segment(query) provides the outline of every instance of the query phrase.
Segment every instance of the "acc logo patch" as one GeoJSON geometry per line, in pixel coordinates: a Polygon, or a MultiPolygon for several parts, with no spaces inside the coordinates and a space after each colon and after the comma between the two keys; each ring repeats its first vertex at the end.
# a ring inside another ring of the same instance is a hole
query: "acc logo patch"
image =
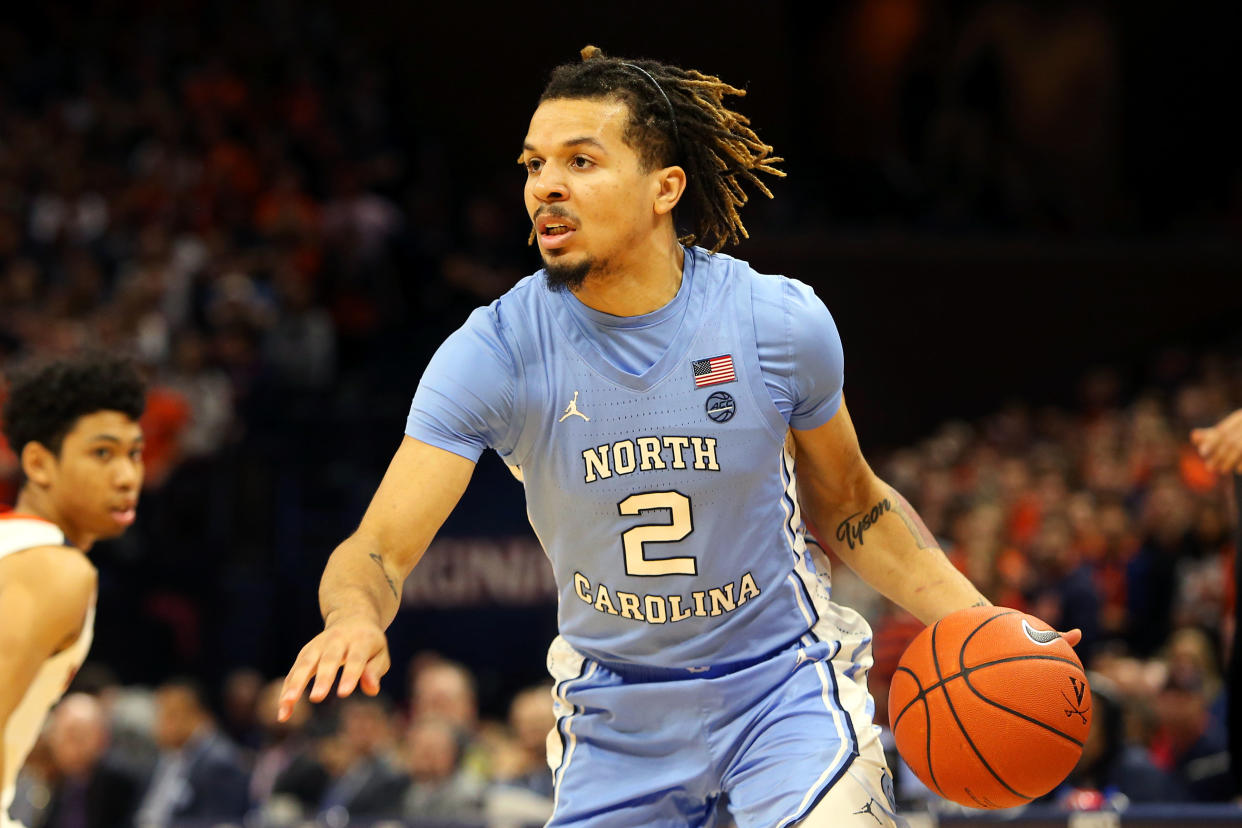
{"type": "Polygon", "coordinates": [[[721,390],[710,395],[707,399],[705,409],[708,416],[712,421],[719,423],[727,422],[735,415],[735,402],[731,395],[721,390]]]}

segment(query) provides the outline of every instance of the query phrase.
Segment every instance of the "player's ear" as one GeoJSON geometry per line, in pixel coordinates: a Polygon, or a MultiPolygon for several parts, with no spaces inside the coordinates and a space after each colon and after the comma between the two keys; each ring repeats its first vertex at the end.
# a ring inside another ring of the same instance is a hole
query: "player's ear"
{"type": "Polygon", "coordinates": [[[57,456],[41,443],[32,440],[22,448],[20,460],[23,472],[26,478],[37,485],[45,487],[51,484],[57,456]]]}
{"type": "Polygon", "coordinates": [[[679,166],[670,166],[656,171],[656,182],[658,186],[654,206],[657,215],[669,214],[677,204],[685,191],[687,181],[684,169],[679,166]]]}

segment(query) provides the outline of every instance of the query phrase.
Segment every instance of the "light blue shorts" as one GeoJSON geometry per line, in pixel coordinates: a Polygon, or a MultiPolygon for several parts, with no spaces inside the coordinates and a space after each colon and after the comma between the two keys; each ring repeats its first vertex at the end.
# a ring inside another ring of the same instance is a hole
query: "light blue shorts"
{"type": "Polygon", "coordinates": [[[558,726],[549,736],[549,762],[556,776],[556,804],[550,827],[713,826],[722,796],[738,828],[771,828],[799,823],[845,773],[862,750],[882,756],[872,716],[875,708],[866,690],[866,674],[871,662],[869,629],[864,639],[823,641],[809,633],[799,642],[757,663],[703,673],[608,666],[585,657],[558,637],[547,657],[554,678],[558,726]]]}

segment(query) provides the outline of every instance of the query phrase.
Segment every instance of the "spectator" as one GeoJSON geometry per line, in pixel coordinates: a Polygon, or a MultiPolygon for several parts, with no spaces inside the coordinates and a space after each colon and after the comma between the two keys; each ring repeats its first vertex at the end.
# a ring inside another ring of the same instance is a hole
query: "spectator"
{"type": "Polygon", "coordinates": [[[111,759],[108,752],[109,728],[103,707],[94,697],[75,692],[62,699],[52,714],[47,735],[48,744],[59,777],[52,787],[49,802],[42,821],[43,828],[122,828],[131,824],[138,804],[142,783],[128,771],[111,759]]]}
{"type": "Polygon", "coordinates": [[[552,703],[552,686],[538,685],[519,692],[511,702],[509,712],[510,737],[503,761],[497,759],[494,779],[510,787],[521,788],[551,800],[553,793],[553,777],[547,762],[547,739],[557,725],[552,703]]]}
{"type": "Polygon", "coordinates": [[[465,740],[462,763],[467,772],[473,774],[478,781],[487,781],[492,775],[490,756],[480,737],[475,682],[471,672],[461,664],[430,655],[424,658],[416,658],[411,663],[410,719],[413,721],[428,715],[442,717],[458,728],[465,740]]]}
{"type": "Polygon", "coordinates": [[[285,722],[277,721],[276,714],[281,682],[277,680],[267,683],[261,690],[257,706],[257,717],[263,735],[250,780],[250,797],[253,804],[263,809],[272,798],[286,800],[288,804],[280,807],[286,811],[295,811],[298,817],[315,811],[328,781],[327,772],[313,755],[313,746],[306,731],[311,714],[310,703],[303,700],[296,705],[292,716],[285,722]]]}
{"type": "Polygon", "coordinates": [[[1220,659],[1216,655],[1217,649],[1211,638],[1198,627],[1178,627],[1169,638],[1169,645],[1165,649],[1165,659],[1169,668],[1169,676],[1183,678],[1191,684],[1197,679],[1201,680],[1203,687],[1203,696],[1207,701],[1208,729],[1225,732],[1225,684],[1221,679],[1220,659]]]}
{"type": "Polygon", "coordinates": [[[174,680],[161,685],[156,694],[155,739],[161,750],[160,758],[139,810],[137,821],[139,828],[162,828],[182,819],[199,819],[240,820],[248,806],[247,782],[248,774],[236,747],[217,729],[198,685],[188,680],[174,680]]]}
{"type": "Polygon", "coordinates": [[[1073,543],[1068,521],[1060,513],[1045,517],[1032,544],[1032,558],[1041,576],[1031,603],[1032,613],[1061,629],[1082,629],[1082,639],[1076,650],[1083,662],[1089,666],[1093,649],[1098,642],[1099,597],[1088,566],[1073,543]]]}
{"type": "Polygon", "coordinates": [[[173,345],[173,361],[164,383],[167,388],[181,396],[189,406],[189,420],[181,434],[179,443],[182,454],[188,459],[211,457],[225,445],[234,426],[233,388],[227,376],[210,362],[207,339],[199,332],[187,330],[178,334],[173,345]]]}
{"type": "Polygon", "coordinates": [[[1151,755],[1156,766],[1173,775],[1181,791],[1177,799],[1206,802],[1228,801],[1235,793],[1225,731],[1211,728],[1203,674],[1192,668],[1170,671],[1157,700],[1158,729],[1151,744],[1151,755]]]}
{"type": "Polygon", "coordinates": [[[221,699],[222,712],[221,719],[222,728],[230,740],[240,747],[249,751],[256,749],[261,739],[261,729],[258,717],[258,700],[263,687],[263,676],[254,668],[239,668],[228,673],[223,684],[221,699]]]}
{"type": "Polygon", "coordinates": [[[405,754],[410,780],[404,795],[402,814],[408,820],[435,819],[469,821],[479,820],[483,812],[484,786],[471,774],[463,772],[461,763],[464,734],[447,719],[429,714],[414,720],[406,733],[405,754]]]}
{"type": "Polygon", "coordinates": [[[389,758],[388,751],[392,744],[392,728],[388,703],[383,698],[353,697],[341,703],[338,731],[324,742],[321,754],[332,778],[323,793],[318,809],[324,814],[337,813],[349,818],[373,819],[398,816],[401,812],[402,799],[408,780],[389,758]]]}
{"type": "Polygon", "coordinates": [[[550,685],[538,685],[519,692],[511,703],[509,713],[510,739],[495,760],[495,783],[487,793],[486,809],[489,825],[509,823],[519,825],[543,822],[551,817],[554,803],[553,775],[547,761],[547,739],[553,738],[556,722],[550,685]]]}

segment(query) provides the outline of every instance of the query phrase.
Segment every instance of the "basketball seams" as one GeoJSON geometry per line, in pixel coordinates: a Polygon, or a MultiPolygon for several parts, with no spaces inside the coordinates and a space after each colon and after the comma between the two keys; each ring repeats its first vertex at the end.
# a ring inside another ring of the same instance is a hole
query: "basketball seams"
{"type": "MultiPolygon", "coordinates": [[[[949,682],[967,675],[988,666],[1026,660],[1056,661],[1081,670],[1080,663],[1060,656],[1044,655],[1033,655],[1012,656],[986,661],[945,677],[923,688],[919,682],[917,675],[907,667],[899,666],[897,670],[909,673],[913,676],[920,689],[910,703],[920,700],[933,691],[941,688],[949,682]]],[[[903,713],[910,706],[909,702],[902,710],[903,713]]]]}
{"type": "MultiPolygon", "coordinates": [[[[927,723],[925,734],[928,773],[941,796],[946,796],[937,779],[932,763],[931,746],[931,737],[932,731],[930,719],[930,706],[924,697],[924,706],[927,723]]],[[[937,683],[941,683],[942,679],[936,646],[936,637],[940,622],[938,621],[932,626],[930,643],[937,683]]]]}
{"type": "MultiPolygon", "coordinates": [[[[961,672],[948,677],[945,682],[964,674],[972,673],[984,667],[1000,664],[1026,660],[1049,661],[1056,661],[1076,668],[1081,669],[1080,662],[1063,656],[1036,654],[1023,654],[1025,655],[1008,656],[1001,658],[993,659],[965,668],[961,672]]],[[[933,685],[929,686],[928,690],[934,689],[933,685]]]]}
{"type": "MultiPolygon", "coordinates": [[[[1080,665],[1064,657],[1032,655],[1017,656],[991,660],[967,668],[965,658],[965,652],[971,640],[986,626],[994,620],[1019,613],[1013,611],[996,614],[977,626],[962,642],[959,653],[960,675],[973,694],[987,703],[1016,717],[1034,724],[1066,739],[1081,749],[1083,743],[1047,724],[1032,717],[993,701],[986,696],[970,682],[970,673],[990,665],[1025,660],[1051,660],[1060,661],[1075,667],[1080,665]]],[[[946,689],[946,699],[948,694],[946,689]]]]}
{"type": "Polygon", "coordinates": [[[995,619],[1019,613],[1015,611],[1007,611],[992,616],[976,627],[964,640],[959,653],[959,672],[943,677],[939,668],[937,652],[935,646],[935,638],[939,622],[932,626],[931,632],[933,661],[938,680],[924,688],[917,673],[907,667],[899,665],[895,671],[908,673],[913,679],[918,691],[892,721],[893,730],[911,706],[925,698],[927,694],[943,686],[948,682],[957,678],[967,678],[969,673],[986,666],[1023,660],[1039,660],[1058,661],[1074,667],[1079,667],[1079,662],[1060,656],[1031,654],[994,659],[969,667],[965,665],[964,652],[969,642],[982,628],[995,619]]]}
{"type": "Polygon", "coordinates": [[[918,688],[918,692],[905,706],[891,722],[891,729],[895,731],[905,713],[917,702],[923,700],[926,692],[922,686],[918,676],[914,671],[907,667],[899,665],[894,672],[907,672],[913,679],[918,688]]]}
{"type": "MultiPolygon", "coordinates": [[[[1041,727],[1065,739],[1080,748],[1084,748],[1084,743],[1057,729],[1039,720],[1003,705],[990,699],[972,685],[968,674],[962,674],[966,686],[980,699],[991,705],[1016,717],[1041,727]]],[[[986,664],[979,667],[987,666],[986,664]]]]}
{"type": "MultiPolygon", "coordinates": [[[[944,678],[941,673],[936,645],[936,633],[939,626],[938,622],[933,628],[931,645],[934,667],[947,705],[961,733],[969,746],[988,773],[1006,789],[1016,796],[1028,801],[1034,798],[1020,793],[1011,787],[994,769],[975,744],[958,714],[947,688],[943,686],[944,678]]],[[[979,630],[996,619],[1017,613],[1015,611],[995,614],[977,626],[963,642],[962,650],[959,654],[959,668],[965,670],[961,657],[968,642],[979,630]]],[[[928,740],[928,752],[930,761],[930,726],[929,724],[928,740]]]]}
{"type": "Polygon", "coordinates": [[[942,687],[946,702],[959,730],[969,746],[988,773],[1007,790],[1014,795],[1028,801],[1036,798],[1020,793],[1009,785],[994,769],[975,744],[957,712],[947,688],[942,687]]]}
{"type": "Polygon", "coordinates": [[[974,628],[965,638],[962,642],[959,652],[959,662],[958,660],[959,671],[964,673],[966,669],[965,655],[965,651],[971,640],[985,627],[997,619],[1017,614],[1017,611],[1009,611],[995,614],[985,620],[974,628]]]}

